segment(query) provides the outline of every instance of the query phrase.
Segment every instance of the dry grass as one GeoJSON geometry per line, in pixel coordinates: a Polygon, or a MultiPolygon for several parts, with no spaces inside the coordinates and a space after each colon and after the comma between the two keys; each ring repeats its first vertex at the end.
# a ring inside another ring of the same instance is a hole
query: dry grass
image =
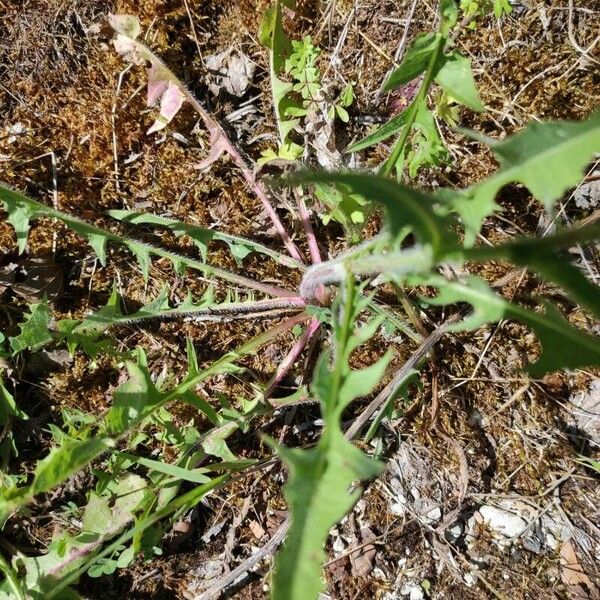
{"type": "MultiPolygon", "coordinates": [[[[234,99],[210,99],[203,83],[203,68],[183,1],[57,0],[10,2],[0,2],[0,95],[4,130],[0,132],[2,180],[44,201],[53,202],[50,151],[58,161],[58,206],[92,222],[105,222],[104,210],[129,206],[207,226],[220,223],[224,230],[278,246],[257,203],[228,164],[220,163],[203,175],[189,167],[204,157],[206,134],[192,132],[196,120],[184,109],[171,128],[188,138],[187,144],[167,134],[158,140],[144,135],[151,118],[144,109],[143,73],[133,70],[123,74],[123,64],[103,41],[85,31],[107,11],[138,14],[152,45],[222,119],[236,107],[234,99]],[[14,137],[8,128],[20,123],[22,132],[14,137]]],[[[506,495],[530,498],[543,509],[557,504],[582,538],[591,540],[582,560],[591,579],[600,577],[592,558],[598,547],[598,481],[573,461],[583,449],[564,408],[571,394],[587,388],[597,372],[558,374],[535,382],[519,370],[537,351],[535,340],[524,327],[509,323],[474,333],[447,337],[421,375],[422,386],[410,388],[410,409],[385,427],[385,454],[393,460],[399,447],[418,448],[433,480],[443,483],[443,512],[471,515],[481,503],[506,495]],[[459,503],[460,473],[467,466],[466,495],[459,503]]],[[[488,113],[481,116],[464,115],[464,124],[494,136],[505,136],[531,119],[586,117],[600,101],[598,71],[571,45],[566,1],[523,4],[500,25],[489,18],[460,38],[459,47],[471,56],[488,113]]],[[[476,587],[467,586],[463,575],[473,569],[473,557],[447,544],[442,531],[392,514],[388,475],[368,489],[360,517],[381,538],[370,574],[355,578],[349,558],[336,563],[327,570],[332,599],[387,598],[403,584],[395,579],[402,570],[417,582],[430,580],[432,597],[494,598],[570,597],[560,578],[558,554],[536,555],[503,552],[484,535],[476,551],[489,557],[476,587]]],[[[253,475],[211,498],[198,514],[191,537],[165,557],[121,571],[111,579],[83,580],[80,588],[91,598],[182,598],[199,566],[223,553],[230,525],[248,497],[254,508],[237,530],[232,566],[264,542],[255,538],[248,524],[254,519],[271,534],[273,511],[283,510],[280,468],[253,475]],[[210,526],[225,520],[224,529],[207,543],[200,539],[210,526]]],[[[351,17],[330,76],[335,85],[355,80],[357,95],[354,116],[389,117],[390,105],[376,93],[395,53],[411,1],[318,2],[307,0],[301,3],[293,36],[312,33],[327,55],[334,50],[351,17]]],[[[181,281],[160,261],[153,265],[148,285],[127,253],[112,249],[108,267],[102,269],[73,233],[51,222],[35,225],[28,245],[31,256],[51,252],[54,231],[60,234],[55,260],[66,278],[63,293],[53,307],[57,317],[79,316],[107,299],[114,279],[131,306],[150,300],[164,284],[174,281],[182,296],[188,287],[200,293],[206,285],[189,275],[181,281]]],[[[19,461],[32,465],[48,443],[47,424],[59,420],[60,406],[95,412],[103,410],[120,376],[112,359],[102,359],[92,368],[86,359],[78,356],[66,371],[32,373],[22,364],[20,399],[33,418],[23,430],[19,461]]],[[[243,150],[256,157],[262,145],[248,143],[256,134],[273,134],[265,55],[255,39],[262,8],[268,2],[189,2],[200,49],[204,56],[233,45],[242,49],[260,65],[254,89],[258,116],[249,131],[238,130],[243,150]]],[[[206,364],[265,326],[259,323],[207,325],[164,323],[144,328],[124,328],[119,337],[125,347],[147,347],[151,370],[180,372],[186,336],[195,340],[201,362],[206,364]]],[[[419,183],[428,188],[449,182],[462,186],[484,178],[495,166],[492,157],[477,144],[444,129],[455,163],[420,175],[419,183]]],[[[48,503],[35,506],[31,516],[10,525],[3,534],[18,546],[40,552],[50,540],[55,523],[49,514],[69,500],[82,501],[91,482],[84,474],[48,503]]],[[[539,227],[540,209],[523,190],[511,186],[502,192],[503,219],[489,219],[483,234],[492,242],[539,227]]],[[[308,407],[260,424],[276,437],[284,431],[286,444],[308,440],[293,427],[318,417],[317,409],[308,407]]],[[[589,0],[578,5],[573,26],[578,43],[586,48],[596,37],[599,3],[589,0]]],[[[502,289],[509,298],[546,293],[562,303],[570,319],[586,326],[585,315],[528,276],[502,289]]],[[[287,348],[279,343],[244,362],[259,381],[267,381],[287,348]]],[[[299,283],[268,260],[248,260],[243,270],[257,279],[299,283]]],[[[432,28],[436,8],[433,2],[418,2],[407,39],[432,28]]],[[[262,598],[264,566],[229,597],[262,598]]],[[[226,376],[210,386],[231,398],[249,393],[247,384],[226,376]]],[[[243,435],[233,443],[237,451],[260,457],[264,451],[254,435],[243,435]]],[[[15,259],[12,229],[0,221],[2,262],[15,259]]],[[[380,339],[356,357],[356,364],[370,363],[388,344],[380,339]]],[[[507,273],[505,265],[490,265],[478,272],[492,283],[507,273]]],[[[332,252],[341,246],[335,231],[318,228],[319,235],[332,252]]],[[[341,144],[365,133],[365,126],[352,125],[337,135],[341,144]]],[[[231,269],[237,268],[216,245],[210,259],[231,269]]],[[[565,200],[567,218],[583,218],[589,214],[565,200]]],[[[351,545],[358,543],[350,521],[339,529],[351,545]]],[[[399,361],[410,354],[412,346],[407,342],[398,347],[399,361]]],[[[194,252],[167,235],[161,242],[194,252]]],[[[13,318],[26,304],[12,300],[13,318]]],[[[184,411],[177,415],[182,425],[193,416],[184,411]]]]}

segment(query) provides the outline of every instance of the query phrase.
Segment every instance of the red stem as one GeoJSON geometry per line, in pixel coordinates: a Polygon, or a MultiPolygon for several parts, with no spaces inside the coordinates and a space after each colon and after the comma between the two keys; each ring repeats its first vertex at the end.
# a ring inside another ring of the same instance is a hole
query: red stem
{"type": "Polygon", "coordinates": [[[244,178],[248,185],[254,192],[261,202],[282,240],[291,257],[300,262],[304,262],[303,258],[298,249],[289,235],[270,201],[264,184],[255,178],[254,172],[238,150],[231,141],[220,124],[205,110],[197,99],[184,86],[183,90],[193,107],[200,116],[211,135],[211,143],[218,143],[225,152],[229,154],[235,164],[241,171],[244,178]]]}
{"type": "Polygon", "coordinates": [[[276,372],[269,382],[265,391],[265,398],[268,399],[272,394],[276,387],[288,373],[310,340],[320,327],[320,321],[315,317],[313,317],[302,334],[295,343],[290,351],[280,364],[276,372]]]}
{"type": "Polygon", "coordinates": [[[312,264],[317,264],[322,261],[316,237],[310,219],[310,215],[303,198],[302,192],[299,189],[296,193],[299,211],[309,246],[311,256],[312,264]]]}
{"type": "MultiPolygon", "coordinates": [[[[176,84],[203,121],[210,133],[214,157],[218,157],[220,153],[225,152],[230,155],[233,161],[240,169],[248,185],[258,197],[282,239],[291,257],[300,262],[304,261],[298,249],[290,237],[270,201],[263,183],[257,180],[251,167],[233,144],[220,124],[208,112],[187,88],[162,60],[158,57],[144,44],[132,38],[127,38],[139,51],[141,56],[153,65],[158,65],[168,73],[170,80],[176,84]]],[[[211,156],[208,163],[213,162],[213,156],[211,156]]],[[[115,29],[120,35],[127,35],[115,29]]]]}

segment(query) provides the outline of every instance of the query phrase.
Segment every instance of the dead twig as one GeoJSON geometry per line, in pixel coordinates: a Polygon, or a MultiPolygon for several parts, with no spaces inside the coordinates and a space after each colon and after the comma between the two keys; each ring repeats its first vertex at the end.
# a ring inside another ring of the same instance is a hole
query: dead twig
{"type": "MultiPolygon", "coordinates": [[[[116,118],[118,97],[122,86],[123,79],[126,73],[131,69],[132,65],[130,64],[120,72],[118,77],[114,100],[111,109],[111,114],[110,119],[111,121],[112,137],[113,159],[115,191],[120,195],[121,191],[119,176],[118,149],[118,145],[116,131],[116,118]]],[[[122,200],[127,208],[128,206],[126,200],[122,200]]]]}
{"type": "Polygon", "coordinates": [[[288,515],[280,526],[267,543],[263,546],[254,554],[204,592],[199,595],[193,596],[186,593],[186,598],[193,600],[212,600],[219,597],[222,591],[276,550],[280,543],[282,543],[291,525],[291,517],[288,515]]]}
{"type": "Polygon", "coordinates": [[[199,41],[197,36],[193,19],[187,0],[183,0],[188,17],[193,38],[194,39],[199,58],[203,66],[204,64],[203,56],[201,51],[199,41]]]}
{"type": "Polygon", "coordinates": [[[408,15],[405,20],[403,34],[395,54],[394,59],[395,63],[394,67],[388,70],[375,96],[375,102],[377,102],[383,92],[385,84],[391,73],[402,57],[406,43],[408,34],[413,18],[417,3],[417,0],[413,0],[411,7],[410,7],[408,15]]]}
{"type": "Polygon", "coordinates": [[[568,38],[573,48],[583,55],[585,59],[600,66],[600,61],[591,56],[590,52],[597,43],[600,38],[598,35],[587,49],[581,47],[578,43],[574,36],[573,17],[574,9],[573,0],[569,0],[568,5],[568,38]]]}
{"type": "Polygon", "coordinates": [[[461,318],[462,314],[458,313],[449,318],[441,325],[434,330],[422,343],[419,347],[397,372],[389,383],[384,388],[364,410],[345,433],[346,439],[354,439],[364,426],[375,413],[387,400],[390,394],[394,392],[400,384],[406,377],[421,361],[432,349],[435,344],[441,339],[451,325],[455,323],[461,318]]]}

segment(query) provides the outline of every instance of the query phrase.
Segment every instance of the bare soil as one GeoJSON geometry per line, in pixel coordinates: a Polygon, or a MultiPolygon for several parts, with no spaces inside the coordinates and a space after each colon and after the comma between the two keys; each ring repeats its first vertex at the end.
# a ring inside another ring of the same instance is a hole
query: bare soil
{"type": "MultiPolygon", "coordinates": [[[[575,461],[581,455],[597,458],[600,439],[583,427],[573,408],[574,397],[588,393],[599,374],[593,370],[553,374],[535,381],[521,370],[538,351],[536,340],[524,326],[506,322],[473,333],[449,335],[440,343],[405,400],[397,401],[398,417],[385,423],[381,451],[391,467],[367,492],[330,541],[326,597],[342,600],[407,598],[417,588],[428,598],[583,598],[561,566],[561,546],[543,545],[533,552],[520,541],[502,547],[490,526],[476,518],[480,508],[507,499],[531,504],[541,514],[553,511],[569,531],[584,573],[600,587],[600,492],[598,476],[575,461]],[[475,522],[474,540],[450,540],[447,530],[456,523],[464,527],[475,522]],[[440,511],[440,518],[429,522],[418,498],[430,500],[440,511]]],[[[256,39],[262,12],[269,2],[195,0],[187,2],[197,37],[196,45],[185,2],[177,0],[0,0],[0,157],[2,182],[91,222],[116,227],[106,216],[107,209],[134,208],[246,236],[278,249],[278,239],[260,205],[229,162],[220,160],[205,174],[192,168],[205,156],[208,138],[186,106],[162,136],[145,135],[153,116],[145,109],[144,70],[128,69],[106,41],[87,30],[109,12],[137,14],[149,43],[221,121],[247,100],[256,108],[248,117],[227,125],[233,139],[254,159],[275,140],[267,78],[267,55],[256,39]],[[233,46],[258,64],[254,84],[243,98],[209,94],[203,58],[233,46]],[[52,159],[57,162],[56,190],[53,182],[52,159]]],[[[536,119],[584,119],[600,102],[599,69],[572,45],[567,2],[516,1],[514,13],[500,22],[485,17],[474,31],[462,32],[457,44],[471,58],[487,113],[478,116],[463,110],[462,125],[499,138],[536,119]]],[[[284,471],[278,465],[249,475],[210,496],[192,516],[189,535],[166,544],[164,555],[98,579],[83,576],[77,590],[93,600],[194,598],[209,581],[210,566],[217,580],[264,544],[282,520],[284,471]]],[[[320,2],[304,0],[288,24],[292,38],[310,34],[323,51],[322,65],[336,85],[353,80],[357,96],[349,124],[335,132],[340,147],[366,133],[363,117],[387,119],[394,109],[387,97],[375,95],[392,63],[412,1],[377,0],[320,2]],[[326,62],[333,52],[338,58],[330,68],[326,62]]],[[[175,298],[206,290],[206,282],[191,273],[177,278],[169,264],[154,260],[147,284],[129,253],[112,247],[107,267],[101,267],[85,244],[65,227],[46,220],[33,225],[25,257],[17,257],[13,229],[0,218],[0,266],[42,256],[57,283],[52,305],[55,318],[78,318],[107,302],[114,282],[130,308],[150,301],[167,284],[175,298]]],[[[61,406],[97,413],[106,409],[113,390],[120,382],[120,368],[109,356],[95,362],[78,354],[70,363],[49,367],[24,358],[14,371],[17,400],[31,419],[18,425],[16,469],[30,468],[49,446],[48,424],[61,424],[61,406]]],[[[268,325],[263,321],[213,325],[169,322],[124,328],[116,334],[123,348],[145,347],[152,372],[182,374],[187,336],[193,340],[202,364],[209,363],[268,325]]],[[[93,480],[85,471],[58,493],[31,506],[31,512],[9,521],[0,540],[32,554],[44,552],[58,524],[53,515],[70,500],[82,505],[93,480]]],[[[479,144],[443,128],[454,162],[420,174],[416,184],[428,189],[449,184],[466,187],[496,169],[492,155],[479,144]]],[[[317,406],[302,406],[263,420],[256,431],[238,434],[231,450],[247,458],[268,456],[257,435],[265,431],[289,445],[308,443],[316,430],[304,427],[319,417],[317,406]]],[[[540,206],[522,189],[512,185],[501,192],[502,216],[487,220],[483,234],[493,244],[522,232],[535,233],[546,225],[540,206]]],[[[595,323],[558,291],[527,275],[517,276],[499,290],[508,297],[549,296],[573,323],[593,330],[595,323]]],[[[296,289],[298,277],[270,260],[249,258],[241,270],[218,243],[210,245],[209,261],[258,279],[296,289]]],[[[578,44],[586,49],[597,37],[600,1],[577,0],[571,28],[578,44]]],[[[266,383],[292,344],[291,334],[243,362],[256,381],[266,383]]],[[[270,563],[267,559],[222,596],[246,600],[266,597],[270,563]]],[[[12,334],[30,299],[6,289],[0,297],[3,332],[12,334]]],[[[219,391],[231,399],[252,394],[250,383],[229,375],[207,383],[208,396],[219,391]]],[[[437,2],[417,2],[407,40],[434,27],[437,2]]],[[[332,254],[344,246],[341,229],[317,226],[320,245],[332,254]]],[[[357,366],[369,364],[391,344],[380,337],[355,357],[357,366]]],[[[570,222],[590,216],[594,210],[577,207],[569,194],[564,199],[560,217],[570,222]]],[[[148,238],[193,255],[195,247],[170,235],[146,232],[148,238]]],[[[499,263],[476,271],[493,284],[511,270],[499,263]]],[[[395,341],[398,366],[415,350],[409,338],[395,341]]],[[[187,408],[174,410],[181,427],[193,419],[199,429],[207,425],[187,408]]],[[[428,330],[444,318],[439,310],[428,309],[420,315],[428,330]]],[[[385,151],[378,147],[365,161],[375,163],[385,151]]],[[[402,312],[391,292],[381,298],[402,312]]],[[[360,402],[347,413],[349,421],[361,412],[360,402]]],[[[307,251],[301,231],[294,232],[299,246],[307,251]]],[[[293,385],[300,368],[281,386],[293,385]]],[[[598,254],[588,257],[597,270],[598,254]]],[[[292,226],[287,209],[279,212],[292,226]]],[[[600,59],[600,43],[591,54],[600,59]]]]}

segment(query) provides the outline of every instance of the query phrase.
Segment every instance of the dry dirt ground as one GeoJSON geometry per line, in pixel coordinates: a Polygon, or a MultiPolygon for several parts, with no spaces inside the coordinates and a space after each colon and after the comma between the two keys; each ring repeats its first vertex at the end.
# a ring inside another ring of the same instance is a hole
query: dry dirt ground
{"type": "MultiPolygon", "coordinates": [[[[370,486],[350,516],[333,532],[328,547],[326,599],[464,598],[600,598],[600,489],[598,476],[575,460],[582,455],[597,458],[600,441],[600,383],[594,370],[559,373],[534,381],[520,369],[537,351],[535,338],[521,325],[506,321],[473,334],[449,335],[438,345],[406,400],[398,401],[396,418],[385,423],[377,447],[389,464],[386,473],[370,486]]],[[[162,136],[144,135],[152,117],[144,107],[144,72],[127,69],[106,41],[87,30],[109,12],[137,14],[152,48],[174,69],[221,122],[244,105],[241,117],[226,123],[233,139],[254,159],[275,137],[267,82],[266,53],[256,40],[260,17],[268,2],[243,0],[0,0],[0,180],[91,222],[106,223],[106,209],[130,207],[251,237],[278,248],[260,205],[228,161],[216,163],[208,174],[190,168],[204,157],[207,137],[186,107],[162,136]],[[211,93],[204,60],[231,47],[244,53],[257,65],[252,85],[243,97],[211,93]]],[[[519,129],[531,119],[585,118],[598,106],[600,42],[586,59],[578,49],[598,41],[599,1],[575,0],[572,13],[567,0],[514,2],[514,13],[500,21],[484,18],[476,30],[462,33],[458,45],[472,60],[487,113],[477,117],[464,110],[462,124],[498,138],[519,129]]],[[[163,556],[98,579],[83,577],[77,589],[88,598],[194,598],[262,547],[280,524],[285,506],[280,492],[285,473],[278,465],[249,475],[210,496],[192,516],[185,536],[170,531],[163,556]]],[[[366,133],[370,121],[390,116],[390,99],[377,93],[407,26],[407,40],[434,27],[437,2],[419,1],[410,21],[410,0],[303,0],[289,26],[292,38],[309,33],[323,50],[322,70],[333,53],[329,76],[334,82],[355,81],[357,98],[349,125],[335,132],[340,147],[366,133]]],[[[34,225],[25,257],[17,258],[13,230],[0,218],[0,267],[42,257],[45,285],[56,317],[78,317],[106,302],[115,279],[130,308],[154,298],[165,283],[201,292],[205,284],[191,275],[174,279],[170,265],[155,261],[147,284],[129,253],[113,248],[106,268],[97,264],[89,248],[68,230],[48,221],[34,225]]],[[[29,468],[47,450],[49,423],[60,423],[61,406],[96,413],[104,410],[121,373],[111,358],[60,357],[50,365],[28,358],[13,366],[17,400],[32,418],[19,426],[17,471],[29,468]]],[[[220,325],[165,323],[121,329],[117,337],[123,348],[146,347],[151,371],[181,374],[186,337],[192,337],[201,361],[207,364],[265,326],[264,322],[220,325]]],[[[16,547],[32,555],[44,551],[58,523],[53,515],[69,502],[81,505],[93,480],[84,472],[70,487],[35,505],[27,516],[9,522],[0,539],[4,550],[16,547]]],[[[450,165],[421,173],[417,184],[427,188],[448,183],[463,186],[483,178],[496,167],[489,153],[450,130],[443,130],[453,159],[450,165]]],[[[547,225],[539,205],[514,185],[501,192],[502,216],[487,220],[483,235],[494,243],[523,231],[533,233],[547,225]]],[[[556,290],[522,274],[502,280],[511,269],[499,263],[480,272],[510,298],[546,294],[574,323],[597,331],[597,326],[556,290]]],[[[319,410],[308,405],[264,421],[259,429],[291,445],[310,441],[319,410]]],[[[0,285],[1,330],[11,332],[31,297],[41,292],[0,285]]],[[[267,558],[227,589],[223,598],[265,598],[270,562],[267,558]]],[[[589,187],[566,195],[559,218],[570,222],[596,214],[599,193],[589,187]]],[[[258,382],[266,382],[289,347],[291,336],[244,362],[258,382]]],[[[274,263],[250,258],[243,270],[257,279],[299,283],[274,263]]],[[[254,430],[236,437],[231,448],[240,456],[263,456],[266,452],[254,430]]],[[[228,376],[208,383],[209,394],[218,391],[233,399],[248,393],[247,383],[228,376]]],[[[320,227],[317,232],[323,248],[333,252],[341,246],[341,231],[320,227]]],[[[381,339],[355,360],[368,365],[389,343],[381,339]]],[[[395,340],[398,365],[415,349],[410,339],[395,340]]],[[[210,261],[238,269],[221,247],[213,246],[210,261]]],[[[428,330],[445,317],[438,310],[419,315],[428,330]]],[[[164,234],[161,243],[193,253],[193,247],[164,234]]],[[[177,413],[181,425],[196,417],[186,408],[177,413]]],[[[583,257],[597,275],[598,255],[583,257]]],[[[349,411],[348,420],[361,413],[361,403],[349,411]]],[[[376,162],[378,149],[366,158],[376,162]]]]}

